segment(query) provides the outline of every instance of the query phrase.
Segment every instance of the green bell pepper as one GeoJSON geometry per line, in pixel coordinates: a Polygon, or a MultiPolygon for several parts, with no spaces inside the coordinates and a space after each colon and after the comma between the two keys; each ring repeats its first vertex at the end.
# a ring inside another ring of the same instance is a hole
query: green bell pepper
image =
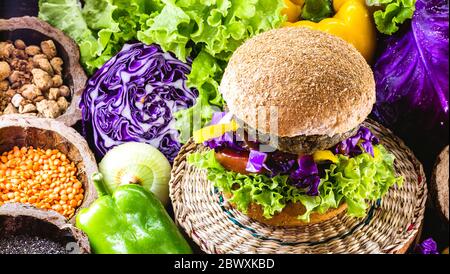
{"type": "Polygon", "coordinates": [[[191,249],[187,242],[183,237],[159,200],[156,196],[139,185],[132,184],[120,186],[110,196],[107,192],[103,182],[103,177],[99,172],[92,176],[99,198],[88,208],[81,210],[76,218],[76,226],[86,233],[89,239],[93,252],[100,254],[185,254],[192,253],[191,249]]]}

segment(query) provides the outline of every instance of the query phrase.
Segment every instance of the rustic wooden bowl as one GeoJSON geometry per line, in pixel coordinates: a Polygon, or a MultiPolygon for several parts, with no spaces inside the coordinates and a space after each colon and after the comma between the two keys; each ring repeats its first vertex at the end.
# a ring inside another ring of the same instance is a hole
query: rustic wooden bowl
{"type": "Polygon", "coordinates": [[[87,76],[79,63],[80,56],[78,47],[73,40],[68,37],[61,31],[53,27],[47,23],[35,17],[24,16],[7,19],[0,19],[0,41],[21,39],[28,45],[30,44],[39,45],[41,41],[52,39],[55,44],[59,55],[63,59],[64,63],[63,72],[63,81],[71,89],[71,96],[70,105],[64,114],[55,119],[69,126],[73,126],[77,121],[81,120],[81,112],[79,104],[84,87],[87,80],[87,76]]]}
{"type": "Polygon", "coordinates": [[[63,216],[53,211],[48,211],[36,208],[32,206],[18,203],[11,203],[0,206],[0,238],[4,236],[19,235],[26,235],[44,237],[64,245],[68,254],[85,254],[91,252],[89,242],[87,237],[83,232],[67,222],[63,216]]]}
{"type": "Polygon", "coordinates": [[[446,146],[439,155],[435,163],[432,175],[430,192],[431,196],[431,201],[434,205],[439,211],[442,218],[444,220],[448,223],[449,221],[449,146],[446,146]]]}
{"type": "Polygon", "coordinates": [[[68,157],[77,166],[78,172],[77,177],[83,185],[84,191],[84,199],[81,205],[77,209],[74,216],[69,221],[74,224],[76,215],[81,208],[88,207],[97,197],[96,191],[91,179],[92,174],[98,171],[97,165],[94,157],[83,137],[75,130],[65,125],[61,122],[50,119],[30,117],[26,117],[16,114],[14,115],[7,115],[0,118],[0,153],[11,150],[15,146],[32,146],[36,148],[49,149],[58,149],[68,157]]]}

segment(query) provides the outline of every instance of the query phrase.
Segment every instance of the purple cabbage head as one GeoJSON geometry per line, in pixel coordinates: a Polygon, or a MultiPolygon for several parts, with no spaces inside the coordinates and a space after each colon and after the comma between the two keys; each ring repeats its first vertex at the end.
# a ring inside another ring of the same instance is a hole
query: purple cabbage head
{"type": "Polygon", "coordinates": [[[184,63],[176,59],[173,54],[163,52],[159,46],[136,43],[125,45],[120,52],[106,63],[90,78],[83,93],[80,105],[82,112],[83,134],[91,139],[96,155],[101,158],[113,147],[123,143],[132,141],[148,143],[159,149],[171,162],[178,153],[181,146],[178,140],[178,132],[174,127],[175,121],[173,115],[177,111],[191,107],[194,103],[198,94],[197,90],[188,88],[186,84],[187,76],[190,72],[190,62],[184,63]]]}

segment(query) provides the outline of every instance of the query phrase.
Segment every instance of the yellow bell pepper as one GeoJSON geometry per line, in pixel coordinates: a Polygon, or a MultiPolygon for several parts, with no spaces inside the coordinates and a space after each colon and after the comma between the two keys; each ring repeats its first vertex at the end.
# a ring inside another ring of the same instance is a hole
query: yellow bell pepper
{"type": "Polygon", "coordinates": [[[281,11],[282,15],[286,15],[287,17],[287,21],[290,22],[297,22],[300,16],[303,4],[304,4],[304,0],[284,0],[285,6],[285,8],[281,11]]]}
{"type": "Polygon", "coordinates": [[[313,153],[313,156],[314,162],[318,163],[323,162],[330,161],[334,163],[338,163],[338,157],[335,155],[329,150],[321,150],[313,153]]]}
{"type": "Polygon", "coordinates": [[[194,132],[193,134],[193,138],[195,143],[202,143],[211,139],[220,137],[226,133],[227,132],[233,131],[237,131],[239,127],[238,123],[234,120],[230,121],[232,122],[227,123],[211,125],[203,128],[194,132]]]}
{"type": "MultiPolygon", "coordinates": [[[[307,20],[303,20],[296,22],[289,21],[283,24],[287,27],[306,27],[326,32],[339,37],[354,45],[356,49],[360,52],[369,63],[371,62],[376,48],[376,31],[370,11],[365,4],[365,0],[333,0],[333,8],[335,12],[334,16],[330,18],[326,18],[317,23],[307,20]]],[[[294,11],[289,10],[290,13],[285,12],[284,14],[294,14],[294,11]]]]}

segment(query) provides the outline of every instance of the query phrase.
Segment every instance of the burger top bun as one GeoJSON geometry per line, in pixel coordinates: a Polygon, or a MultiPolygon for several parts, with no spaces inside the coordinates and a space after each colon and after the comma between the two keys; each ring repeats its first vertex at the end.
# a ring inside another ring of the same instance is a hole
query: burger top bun
{"type": "Polygon", "coordinates": [[[219,88],[230,110],[235,116],[260,132],[285,137],[320,135],[332,136],[344,133],[355,128],[364,121],[371,111],[376,98],[375,93],[375,83],[373,73],[363,57],[352,45],[337,37],[316,30],[296,28],[283,28],[265,32],[250,39],[235,51],[228,64],[219,88]],[[277,120],[275,115],[278,111],[277,120]]]}

